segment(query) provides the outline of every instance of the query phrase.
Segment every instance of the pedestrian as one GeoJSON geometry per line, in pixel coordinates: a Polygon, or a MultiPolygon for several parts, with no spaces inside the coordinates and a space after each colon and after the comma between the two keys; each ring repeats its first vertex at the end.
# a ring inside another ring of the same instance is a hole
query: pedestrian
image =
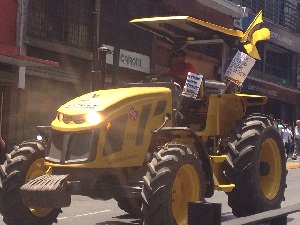
{"type": "Polygon", "coordinates": [[[284,143],[286,154],[287,158],[288,157],[290,149],[290,145],[292,141],[292,131],[289,129],[287,124],[284,124],[282,129],[281,132],[282,138],[284,143]]]}
{"type": "Polygon", "coordinates": [[[5,145],[5,143],[0,133],[0,148],[1,150],[4,149],[5,145]]]}
{"type": "Polygon", "coordinates": [[[294,136],[293,129],[291,125],[289,125],[288,128],[291,134],[291,138],[292,136],[289,146],[289,153],[292,153],[294,150],[293,146],[294,144],[294,136]]]}
{"type": "Polygon", "coordinates": [[[297,155],[300,150],[300,120],[298,120],[297,119],[296,124],[294,131],[294,150],[293,154],[292,159],[295,160],[297,159],[297,155]]]}
{"type": "Polygon", "coordinates": [[[185,62],[186,58],[186,53],[184,50],[180,49],[181,50],[173,51],[172,54],[172,66],[168,72],[167,74],[168,74],[172,81],[177,83],[183,88],[185,84],[188,73],[189,72],[196,73],[196,70],[192,64],[185,62]]]}
{"type": "Polygon", "coordinates": [[[0,164],[3,164],[4,160],[5,162],[6,156],[6,150],[4,149],[5,147],[5,142],[2,137],[0,132],[0,164]]]}
{"type": "Polygon", "coordinates": [[[280,134],[282,134],[283,125],[282,120],[278,119],[277,120],[277,128],[280,134]]]}

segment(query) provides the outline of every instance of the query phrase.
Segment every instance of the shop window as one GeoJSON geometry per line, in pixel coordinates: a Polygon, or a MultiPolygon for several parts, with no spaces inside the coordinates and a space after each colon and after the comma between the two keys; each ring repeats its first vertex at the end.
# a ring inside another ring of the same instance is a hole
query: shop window
{"type": "Polygon", "coordinates": [[[92,21],[93,1],[77,0],[31,0],[29,4],[28,31],[28,35],[46,39],[81,48],[90,49],[92,45],[92,37],[93,25],[92,21]]]}
{"type": "Polygon", "coordinates": [[[290,53],[287,51],[283,49],[273,46],[267,45],[266,50],[265,73],[271,75],[277,79],[274,79],[278,82],[285,84],[286,82],[290,80],[290,62],[292,61],[291,57],[292,57],[290,53]]]}
{"type": "Polygon", "coordinates": [[[12,73],[13,71],[12,65],[3,63],[0,62],[0,71],[5,72],[12,73]]]}

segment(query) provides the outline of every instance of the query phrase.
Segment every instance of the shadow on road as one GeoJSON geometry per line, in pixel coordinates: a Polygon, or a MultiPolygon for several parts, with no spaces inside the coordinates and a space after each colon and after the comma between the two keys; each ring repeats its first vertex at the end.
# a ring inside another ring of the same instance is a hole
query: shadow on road
{"type": "Polygon", "coordinates": [[[97,223],[96,225],[142,225],[142,220],[133,217],[128,214],[124,214],[119,216],[113,217],[114,221],[109,221],[97,223]]]}
{"type": "Polygon", "coordinates": [[[222,222],[234,219],[235,218],[237,217],[233,216],[231,212],[229,213],[222,213],[221,216],[221,222],[222,222]]]}
{"type": "MultiPolygon", "coordinates": [[[[101,222],[94,225],[142,225],[142,220],[133,217],[128,214],[117,216],[112,218],[116,220],[101,222]]],[[[231,214],[233,213],[222,213],[221,216],[221,222],[223,222],[234,219],[235,218],[237,218],[231,214]]]]}
{"type": "MultiPolygon", "coordinates": [[[[128,214],[117,216],[112,218],[115,220],[102,222],[95,224],[96,225],[142,225],[142,220],[133,217],[128,214]]],[[[231,220],[236,218],[237,217],[233,216],[231,212],[229,213],[222,213],[221,216],[221,222],[223,222],[231,220]]],[[[288,217],[288,221],[294,220],[289,218],[288,217]]]]}

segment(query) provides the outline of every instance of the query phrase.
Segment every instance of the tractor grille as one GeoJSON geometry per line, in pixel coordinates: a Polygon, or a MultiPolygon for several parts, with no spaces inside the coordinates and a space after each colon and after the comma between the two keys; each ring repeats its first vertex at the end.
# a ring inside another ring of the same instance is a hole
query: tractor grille
{"type": "Polygon", "coordinates": [[[96,155],[97,146],[100,133],[100,130],[96,129],[98,130],[94,130],[79,132],[64,132],[53,130],[51,130],[50,138],[48,144],[46,152],[46,160],[65,164],[66,163],[73,163],[93,161],[95,159],[96,155]]]}

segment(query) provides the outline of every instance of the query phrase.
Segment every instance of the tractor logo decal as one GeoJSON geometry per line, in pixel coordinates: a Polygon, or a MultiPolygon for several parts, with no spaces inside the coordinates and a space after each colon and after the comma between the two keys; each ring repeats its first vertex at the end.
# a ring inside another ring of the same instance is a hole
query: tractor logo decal
{"type": "Polygon", "coordinates": [[[130,115],[130,119],[134,121],[138,118],[138,114],[137,110],[136,110],[132,107],[131,107],[129,113],[130,115]]]}
{"type": "Polygon", "coordinates": [[[90,109],[94,109],[99,105],[95,104],[72,104],[68,105],[64,108],[81,108],[90,109]]]}
{"type": "Polygon", "coordinates": [[[95,108],[99,107],[99,99],[91,98],[87,98],[89,99],[81,99],[76,102],[70,104],[65,106],[65,108],[75,108],[92,109],[97,109],[95,108]]]}

